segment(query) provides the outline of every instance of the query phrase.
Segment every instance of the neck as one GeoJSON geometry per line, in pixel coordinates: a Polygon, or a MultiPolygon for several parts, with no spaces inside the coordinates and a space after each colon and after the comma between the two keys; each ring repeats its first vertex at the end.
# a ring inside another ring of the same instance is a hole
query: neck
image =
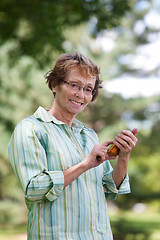
{"type": "Polygon", "coordinates": [[[54,107],[54,103],[51,108],[48,112],[58,120],[63,122],[71,127],[72,123],[74,119],[75,115],[74,116],[69,113],[64,113],[63,111],[57,110],[55,106],[54,107]]]}

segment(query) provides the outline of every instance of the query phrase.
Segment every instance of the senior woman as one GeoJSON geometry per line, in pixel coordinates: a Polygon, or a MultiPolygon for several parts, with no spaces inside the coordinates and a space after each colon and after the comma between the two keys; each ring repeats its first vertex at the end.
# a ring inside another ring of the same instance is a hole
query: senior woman
{"type": "Polygon", "coordinates": [[[115,199],[117,195],[122,194],[130,193],[129,181],[127,173],[127,167],[131,150],[136,146],[137,139],[131,131],[125,130],[112,141],[108,140],[103,144],[99,144],[96,133],[74,118],[78,113],[82,112],[89,102],[93,101],[97,97],[101,82],[99,78],[99,69],[95,63],[88,58],[76,52],[72,54],[64,54],[59,57],[53,69],[45,75],[49,87],[54,95],[54,103],[48,111],[41,107],[32,115],[26,118],[17,125],[11,138],[9,145],[9,158],[16,175],[21,184],[25,195],[25,199],[28,209],[28,220],[27,235],[29,240],[49,240],[56,239],[91,240],[113,239],[108,216],[106,199],[115,199]],[[108,146],[113,143],[120,149],[114,169],[113,170],[108,160],[116,158],[108,155],[108,146]]]}

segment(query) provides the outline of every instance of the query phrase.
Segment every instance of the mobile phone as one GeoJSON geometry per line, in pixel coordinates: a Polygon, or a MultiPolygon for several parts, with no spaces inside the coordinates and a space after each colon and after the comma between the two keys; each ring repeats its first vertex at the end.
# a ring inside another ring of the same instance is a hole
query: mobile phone
{"type": "Polygon", "coordinates": [[[107,153],[108,153],[109,156],[117,156],[119,154],[120,150],[114,143],[109,149],[107,153]]]}
{"type": "MultiPolygon", "coordinates": [[[[117,156],[119,154],[120,150],[114,143],[109,149],[107,153],[108,153],[109,156],[117,156]]],[[[135,136],[136,135],[138,130],[135,128],[132,130],[132,132],[135,136]]]]}

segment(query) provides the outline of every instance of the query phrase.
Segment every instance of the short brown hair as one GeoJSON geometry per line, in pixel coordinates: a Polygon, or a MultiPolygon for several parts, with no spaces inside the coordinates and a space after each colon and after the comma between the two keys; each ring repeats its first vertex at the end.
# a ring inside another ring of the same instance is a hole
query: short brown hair
{"type": "Polygon", "coordinates": [[[47,83],[49,88],[51,89],[57,85],[60,85],[61,83],[65,78],[70,68],[76,66],[83,68],[85,75],[90,76],[95,76],[96,78],[94,93],[91,101],[95,100],[98,94],[99,87],[100,88],[102,88],[101,84],[102,82],[99,77],[100,71],[99,67],[89,58],[77,52],[73,53],[67,53],[60,55],[60,56],[57,60],[53,69],[49,71],[45,74],[46,82],[47,83]]]}

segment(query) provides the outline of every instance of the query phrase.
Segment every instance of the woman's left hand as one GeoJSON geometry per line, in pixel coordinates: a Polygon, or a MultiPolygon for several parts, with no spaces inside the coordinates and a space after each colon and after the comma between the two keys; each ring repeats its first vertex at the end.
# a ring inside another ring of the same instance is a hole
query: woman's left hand
{"type": "Polygon", "coordinates": [[[135,135],[136,135],[137,131],[136,127],[132,132],[128,130],[123,130],[122,133],[118,134],[115,138],[114,140],[114,144],[120,149],[119,156],[120,157],[124,157],[130,155],[130,153],[134,147],[135,147],[137,142],[138,142],[138,140],[135,135]]]}

